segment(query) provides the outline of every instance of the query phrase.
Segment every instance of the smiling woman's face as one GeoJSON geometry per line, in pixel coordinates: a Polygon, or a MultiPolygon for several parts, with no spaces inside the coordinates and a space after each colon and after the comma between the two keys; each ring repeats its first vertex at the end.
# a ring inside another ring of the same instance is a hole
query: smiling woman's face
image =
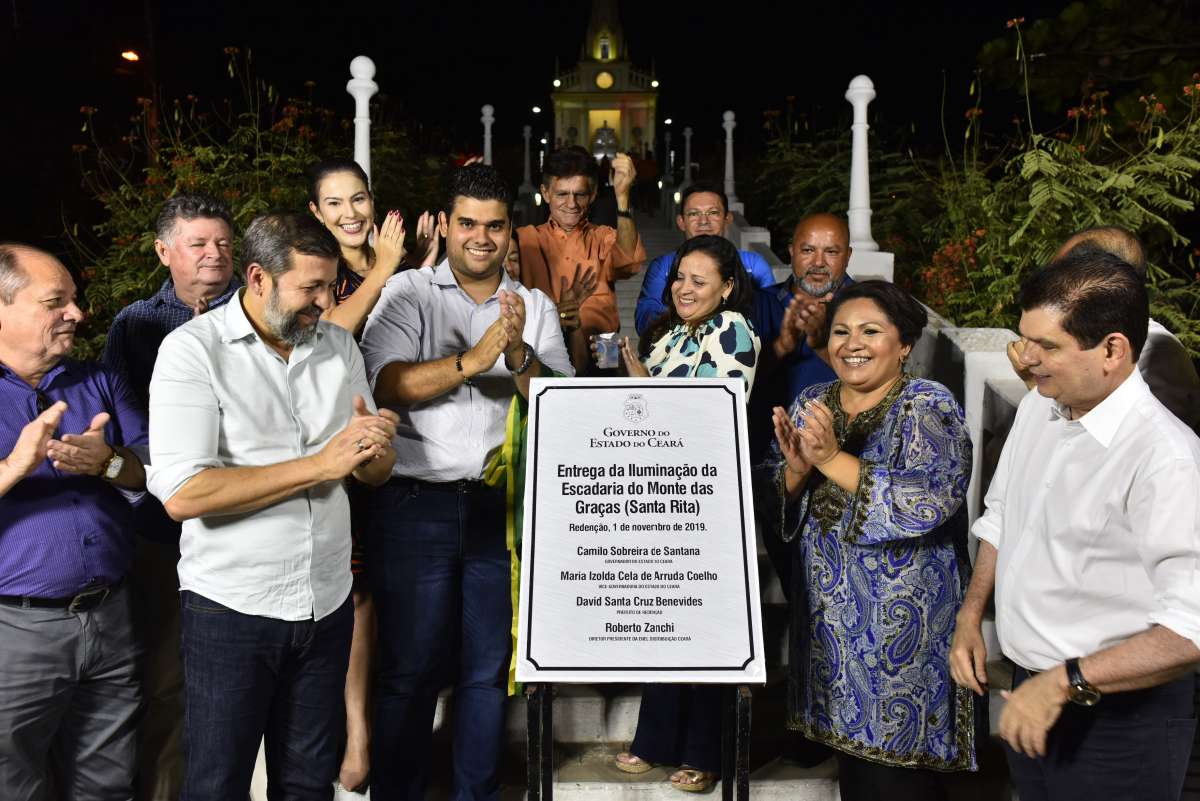
{"type": "Polygon", "coordinates": [[[676,277],[671,286],[672,301],[677,314],[685,322],[692,323],[702,320],[714,312],[732,289],[732,281],[722,281],[717,262],[705,252],[693,251],[681,259],[676,277]]]}
{"type": "Polygon", "coordinates": [[[875,302],[866,298],[855,298],[841,304],[831,325],[828,348],[833,369],[844,386],[865,394],[895,381],[901,374],[903,360],[911,350],[911,346],[902,344],[899,330],[875,302]]]}
{"type": "Polygon", "coordinates": [[[317,191],[318,204],[309,203],[311,212],[333,233],[341,247],[351,249],[360,248],[366,243],[374,222],[373,200],[368,188],[358,176],[348,171],[333,172],[321,180],[317,191]]]}

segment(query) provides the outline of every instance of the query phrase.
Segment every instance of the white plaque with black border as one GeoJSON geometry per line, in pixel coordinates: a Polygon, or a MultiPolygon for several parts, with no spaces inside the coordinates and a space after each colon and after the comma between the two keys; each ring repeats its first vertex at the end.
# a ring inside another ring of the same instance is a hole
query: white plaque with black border
{"type": "Polygon", "coordinates": [[[527,439],[517,673],[522,682],[650,682],[763,683],[765,679],[757,558],[747,446],[745,392],[741,379],[711,378],[651,379],[534,379],[531,383],[527,439]]]}

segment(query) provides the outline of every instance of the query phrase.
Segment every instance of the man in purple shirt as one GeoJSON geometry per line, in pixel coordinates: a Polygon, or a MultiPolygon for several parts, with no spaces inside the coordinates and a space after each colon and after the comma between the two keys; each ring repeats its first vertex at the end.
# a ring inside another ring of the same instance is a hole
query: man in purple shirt
{"type": "Polygon", "coordinates": [[[140,651],[131,622],[130,598],[123,583],[131,562],[131,505],[141,499],[146,482],[142,461],[132,449],[147,446],[147,422],[122,377],[98,365],[66,359],[83,315],[75,301],[76,289],[68,271],[52,256],[28,245],[0,244],[0,409],[0,527],[0,782],[6,801],[40,801],[48,795],[51,765],[59,794],[75,799],[128,798],[133,792],[135,729],[141,697],[137,670],[140,651]]]}

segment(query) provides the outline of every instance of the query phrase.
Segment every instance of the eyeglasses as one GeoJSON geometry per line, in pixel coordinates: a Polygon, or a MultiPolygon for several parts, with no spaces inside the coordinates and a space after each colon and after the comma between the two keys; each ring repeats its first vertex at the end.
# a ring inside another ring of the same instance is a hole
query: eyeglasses
{"type": "Polygon", "coordinates": [[[703,218],[715,220],[724,216],[724,212],[718,209],[712,209],[704,210],[692,209],[687,211],[684,215],[689,221],[697,221],[703,218]]]}

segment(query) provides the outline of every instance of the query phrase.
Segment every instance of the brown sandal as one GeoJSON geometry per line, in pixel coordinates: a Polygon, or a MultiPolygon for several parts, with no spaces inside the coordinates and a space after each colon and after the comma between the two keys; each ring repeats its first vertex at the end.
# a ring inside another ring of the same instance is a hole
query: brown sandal
{"type": "Polygon", "coordinates": [[[705,793],[713,787],[717,779],[717,774],[684,766],[671,777],[671,787],[684,792],[695,793],[705,793]]]}

